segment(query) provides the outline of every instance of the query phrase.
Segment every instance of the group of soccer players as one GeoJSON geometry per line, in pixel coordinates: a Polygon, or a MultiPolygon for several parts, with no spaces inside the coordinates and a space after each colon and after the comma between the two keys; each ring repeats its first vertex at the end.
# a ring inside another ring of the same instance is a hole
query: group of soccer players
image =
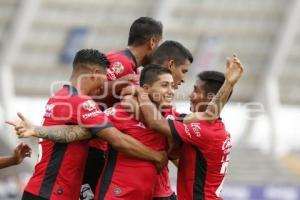
{"type": "Polygon", "coordinates": [[[134,21],[130,28],[127,49],[110,52],[105,55],[97,50],[85,49],[78,51],[73,62],[73,69],[69,85],[65,85],[48,100],[44,117],[43,126],[34,126],[19,112],[18,116],[22,119],[18,122],[7,122],[15,128],[16,133],[20,138],[33,136],[40,138],[41,151],[34,172],[25,189],[22,200],[46,200],[70,200],[85,199],[108,200],[165,200],[221,199],[220,194],[227,169],[231,145],[230,135],[219,117],[222,109],[230,97],[233,87],[242,75],[243,67],[235,55],[226,61],[226,72],[206,71],[199,74],[190,98],[192,113],[188,115],[177,113],[172,106],[175,90],[184,82],[186,74],[193,61],[193,57],[189,50],[177,41],[166,41],[161,44],[163,29],[160,22],[148,17],[141,17],[134,21]],[[170,187],[168,159],[178,166],[177,187],[177,197],[170,187]]]}

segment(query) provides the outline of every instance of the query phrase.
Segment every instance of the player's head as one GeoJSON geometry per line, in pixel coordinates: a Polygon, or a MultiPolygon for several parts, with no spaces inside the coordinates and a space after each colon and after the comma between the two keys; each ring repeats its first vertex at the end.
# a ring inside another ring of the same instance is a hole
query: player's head
{"type": "Polygon", "coordinates": [[[153,50],[157,48],[162,39],[163,30],[163,26],[161,22],[149,17],[140,17],[134,21],[130,28],[128,42],[128,46],[135,47],[144,47],[145,51],[145,62],[148,62],[149,60],[150,55],[152,54],[153,50]]]}
{"type": "MultiPolygon", "coordinates": [[[[198,80],[197,80],[192,93],[190,96],[190,101],[191,111],[194,112],[201,112],[205,111],[208,104],[217,93],[222,86],[225,80],[225,76],[222,72],[214,71],[204,71],[199,74],[198,75],[198,80]]],[[[231,94],[230,95],[228,99],[230,98],[231,94]]]]}
{"type": "Polygon", "coordinates": [[[73,61],[73,66],[72,79],[76,79],[79,85],[83,86],[90,92],[88,93],[93,93],[100,88],[103,88],[104,82],[106,78],[107,69],[109,65],[110,64],[105,55],[97,50],[93,49],[82,49],[76,53],[75,57],[73,61]]]}
{"type": "Polygon", "coordinates": [[[145,67],[142,71],[140,78],[140,86],[142,87],[148,92],[149,96],[154,103],[162,107],[167,107],[172,105],[172,103],[174,96],[174,83],[172,75],[170,70],[160,65],[152,64],[150,64],[145,66],[145,67]]]}
{"type": "Polygon", "coordinates": [[[169,40],[171,41],[166,41],[161,44],[154,52],[151,59],[151,63],[162,65],[170,69],[171,70],[175,85],[176,90],[177,89],[179,85],[185,81],[185,76],[189,69],[189,67],[193,61],[193,57],[189,50],[183,46],[183,45],[178,42],[169,40]]]}

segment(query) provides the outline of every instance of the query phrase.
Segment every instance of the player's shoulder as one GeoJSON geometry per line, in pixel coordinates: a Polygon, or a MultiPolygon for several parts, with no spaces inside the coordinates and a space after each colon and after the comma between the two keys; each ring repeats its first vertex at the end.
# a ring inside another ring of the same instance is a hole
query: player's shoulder
{"type": "Polygon", "coordinates": [[[67,104],[71,104],[69,105],[75,107],[79,105],[80,105],[84,108],[89,109],[96,108],[97,106],[97,104],[90,96],[84,95],[79,94],[77,89],[74,87],[70,85],[65,85],[62,90],[58,92],[55,96],[55,98],[60,99],[61,99],[67,104]],[[61,96],[59,95],[62,94],[61,96]]]}
{"type": "Polygon", "coordinates": [[[110,67],[116,66],[118,64],[122,64],[126,66],[127,65],[131,64],[131,57],[127,56],[126,52],[124,51],[126,50],[116,50],[118,51],[113,51],[106,54],[107,57],[110,62],[110,67]]]}
{"type": "Polygon", "coordinates": [[[210,123],[205,121],[201,121],[200,124],[200,126],[205,127],[209,131],[210,135],[215,137],[217,139],[227,138],[230,135],[228,131],[227,131],[223,122],[221,119],[219,119],[212,123],[210,123]]]}

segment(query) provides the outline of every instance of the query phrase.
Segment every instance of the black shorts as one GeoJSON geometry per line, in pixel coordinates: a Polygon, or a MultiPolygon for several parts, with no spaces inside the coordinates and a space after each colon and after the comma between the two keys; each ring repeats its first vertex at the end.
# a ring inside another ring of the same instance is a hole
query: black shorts
{"type": "Polygon", "coordinates": [[[44,198],[37,196],[36,196],[30,193],[26,192],[24,192],[22,196],[22,200],[49,200],[44,198]]]}
{"type": "Polygon", "coordinates": [[[90,147],[86,164],[85,169],[83,180],[80,199],[86,199],[85,196],[87,196],[88,193],[92,192],[94,194],[95,194],[95,190],[101,174],[105,164],[105,154],[106,153],[101,150],[91,147],[90,147]],[[87,194],[85,194],[83,193],[87,193],[87,194]]]}
{"type": "Polygon", "coordinates": [[[153,200],[177,200],[177,197],[174,192],[171,196],[167,197],[154,197],[153,200]]]}

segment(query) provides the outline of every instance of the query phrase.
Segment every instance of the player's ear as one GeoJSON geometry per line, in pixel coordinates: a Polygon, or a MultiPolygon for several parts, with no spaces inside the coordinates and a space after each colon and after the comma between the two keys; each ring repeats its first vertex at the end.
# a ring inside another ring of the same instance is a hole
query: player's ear
{"type": "Polygon", "coordinates": [[[215,95],[214,93],[208,93],[206,96],[207,100],[211,101],[215,95]]]}
{"type": "Polygon", "coordinates": [[[150,87],[150,85],[146,84],[145,84],[141,87],[144,87],[142,88],[146,90],[146,91],[147,93],[150,87]]]}
{"type": "Polygon", "coordinates": [[[156,46],[156,41],[155,37],[151,37],[149,41],[149,47],[152,51],[156,46]]]}
{"type": "Polygon", "coordinates": [[[168,67],[169,69],[173,69],[175,66],[175,61],[173,60],[169,60],[168,63],[168,67]]]}

